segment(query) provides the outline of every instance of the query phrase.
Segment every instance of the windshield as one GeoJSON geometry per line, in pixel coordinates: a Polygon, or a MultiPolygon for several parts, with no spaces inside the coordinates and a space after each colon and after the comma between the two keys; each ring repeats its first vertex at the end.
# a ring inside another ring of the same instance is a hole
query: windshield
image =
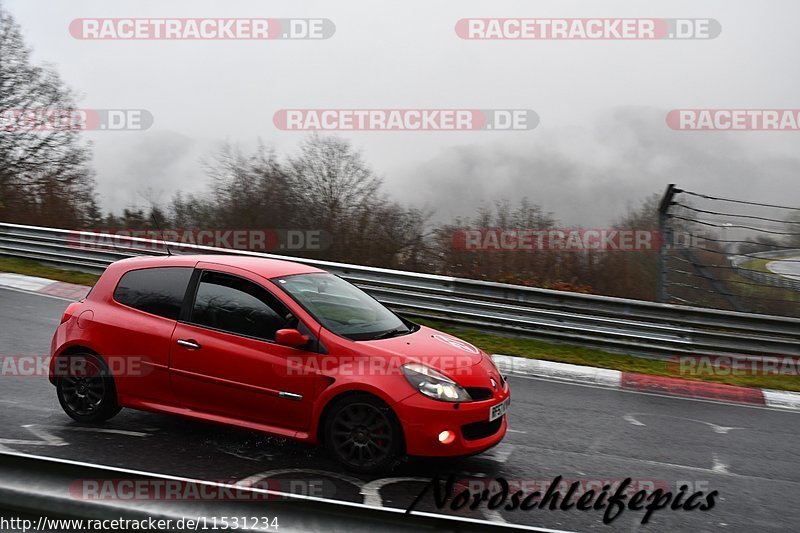
{"type": "Polygon", "coordinates": [[[323,326],[338,335],[354,340],[372,340],[402,335],[413,331],[413,326],[400,318],[380,303],[357,287],[334,275],[326,273],[315,273],[287,276],[273,280],[282,289],[300,304],[323,326]]]}

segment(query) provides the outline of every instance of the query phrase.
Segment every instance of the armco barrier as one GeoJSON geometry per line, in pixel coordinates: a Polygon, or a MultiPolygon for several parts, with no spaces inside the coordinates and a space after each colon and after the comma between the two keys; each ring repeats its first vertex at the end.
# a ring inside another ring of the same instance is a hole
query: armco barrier
{"type": "MultiPolygon", "coordinates": [[[[194,245],[170,244],[173,253],[237,254],[292,260],[322,268],[353,282],[396,311],[406,315],[440,320],[447,323],[543,339],[581,344],[653,357],[693,354],[758,355],[800,355],[800,319],[796,318],[734,312],[583,294],[369,267],[194,245]]],[[[76,246],[73,239],[81,233],[95,238],[98,234],[50,228],[0,223],[0,255],[26,258],[98,273],[115,260],[143,254],[163,255],[156,240],[129,237],[113,248],[76,246]]],[[[122,238],[114,236],[118,244],[122,238]]]]}
{"type": "Polygon", "coordinates": [[[743,267],[746,263],[755,259],[776,259],[800,257],[800,250],[782,250],[778,251],[762,252],[744,255],[733,256],[730,260],[733,267],[737,269],[737,273],[742,276],[762,284],[796,291],[800,291],[800,280],[791,279],[772,272],[763,272],[743,267]]]}
{"type": "MultiPolygon", "coordinates": [[[[171,520],[173,525],[182,519],[206,518],[206,527],[201,523],[195,530],[234,529],[226,527],[211,527],[214,517],[258,517],[277,518],[278,528],[269,531],[290,532],[327,531],[370,532],[374,531],[395,532],[433,531],[442,532],[487,532],[496,530],[554,532],[546,529],[416,511],[407,514],[404,509],[384,508],[342,501],[276,492],[259,488],[205,481],[23,454],[0,452],[0,515],[6,518],[23,515],[33,522],[31,530],[53,530],[38,527],[45,517],[50,519],[107,520],[117,519],[130,521],[171,520]],[[243,495],[240,499],[194,500],[158,500],[153,498],[97,501],[82,499],[72,488],[82,480],[107,480],[154,483],[185,483],[194,486],[208,486],[207,490],[221,492],[230,490],[243,495]]],[[[187,531],[173,527],[172,531],[187,531]]]]}

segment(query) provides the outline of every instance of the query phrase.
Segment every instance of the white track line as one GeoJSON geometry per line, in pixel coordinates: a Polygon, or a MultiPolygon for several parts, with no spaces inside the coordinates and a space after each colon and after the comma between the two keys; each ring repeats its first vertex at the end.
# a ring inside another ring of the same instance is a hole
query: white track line
{"type": "Polygon", "coordinates": [[[23,275],[10,273],[0,273],[0,286],[33,292],[37,292],[45,288],[58,282],[59,281],[43,278],[23,275]]]}
{"type": "Polygon", "coordinates": [[[400,477],[398,478],[388,478],[378,479],[363,485],[360,492],[364,499],[364,504],[384,507],[382,496],[380,495],[380,491],[383,487],[394,483],[407,482],[419,482],[425,484],[430,483],[429,479],[414,477],[400,477]]]}
{"type": "Polygon", "coordinates": [[[501,443],[479,456],[481,458],[489,459],[502,464],[506,462],[514,450],[514,445],[507,443],[501,443]]]}
{"type": "Polygon", "coordinates": [[[771,407],[786,409],[791,409],[800,410],[800,394],[786,391],[762,389],[762,391],[766,404],[771,407]]]}
{"type": "Polygon", "coordinates": [[[513,375],[535,375],[573,382],[589,383],[614,388],[621,387],[622,375],[620,371],[602,368],[576,365],[497,354],[491,357],[501,372],[506,372],[513,375]]]}

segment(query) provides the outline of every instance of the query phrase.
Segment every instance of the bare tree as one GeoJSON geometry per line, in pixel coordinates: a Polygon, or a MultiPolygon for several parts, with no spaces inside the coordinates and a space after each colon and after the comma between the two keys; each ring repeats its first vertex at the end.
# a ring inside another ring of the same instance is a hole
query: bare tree
{"type": "Polygon", "coordinates": [[[381,180],[366,163],[359,152],[353,149],[349,142],[338,137],[313,135],[302,142],[298,155],[289,158],[288,171],[293,186],[300,196],[304,220],[307,227],[321,230],[332,237],[332,246],[327,255],[333,260],[362,260],[369,264],[376,264],[395,254],[402,245],[398,246],[384,230],[391,223],[389,214],[397,215],[397,210],[380,194],[381,180]]]}
{"type": "Polygon", "coordinates": [[[308,216],[323,229],[336,235],[341,230],[353,230],[346,226],[358,219],[359,215],[382,203],[382,199],[377,195],[382,182],[363,160],[360,153],[354,150],[348,142],[340,138],[314,135],[304,141],[301,145],[299,154],[289,160],[289,172],[304,201],[308,216]]]}
{"type": "Polygon", "coordinates": [[[486,230],[490,233],[505,230],[543,230],[553,227],[555,221],[551,214],[531,202],[526,198],[522,198],[514,208],[508,200],[498,202],[491,208],[480,208],[473,218],[457,219],[450,223],[441,225],[435,229],[434,245],[438,253],[439,269],[444,273],[453,275],[531,285],[546,286],[561,281],[555,264],[553,255],[546,250],[530,250],[502,251],[497,249],[473,250],[464,249],[464,243],[456,235],[462,235],[465,230],[486,230]]]}
{"type": "Polygon", "coordinates": [[[429,214],[421,210],[406,208],[380,194],[381,181],[347,142],[334,137],[312,136],[302,143],[297,154],[282,163],[273,151],[261,146],[252,154],[245,154],[238,148],[226,145],[205,164],[209,179],[209,192],[201,195],[175,195],[169,207],[173,227],[200,227],[303,230],[321,231],[322,239],[327,246],[320,250],[292,250],[294,255],[401,268],[423,269],[431,263],[427,258],[427,245],[424,234],[429,214]]]}
{"type": "Polygon", "coordinates": [[[69,115],[75,110],[73,95],[51,68],[33,65],[30,59],[30,51],[25,44],[19,27],[8,12],[0,5],[0,129],[0,220],[15,222],[65,226],[83,226],[97,222],[101,218],[95,201],[93,173],[89,166],[91,155],[88,145],[81,142],[79,130],[68,120],[56,125],[51,117],[69,115]]]}
{"type": "MultiPolygon", "coordinates": [[[[593,274],[590,282],[600,294],[646,300],[654,300],[656,295],[656,267],[658,259],[658,247],[649,250],[621,252],[600,252],[593,256],[593,274]]],[[[613,225],[616,228],[626,230],[652,230],[657,228],[658,205],[661,198],[657,193],[644,198],[639,205],[634,208],[630,207],[626,213],[619,217],[613,225]]],[[[658,240],[654,239],[654,244],[661,244],[658,240]]]]}
{"type": "Polygon", "coordinates": [[[211,195],[206,200],[212,204],[213,208],[205,211],[211,214],[211,220],[205,222],[221,227],[250,228],[284,228],[296,225],[298,194],[291,185],[290,179],[278,161],[274,152],[261,145],[252,155],[244,155],[239,149],[225,144],[206,166],[207,173],[211,180],[211,195]]]}

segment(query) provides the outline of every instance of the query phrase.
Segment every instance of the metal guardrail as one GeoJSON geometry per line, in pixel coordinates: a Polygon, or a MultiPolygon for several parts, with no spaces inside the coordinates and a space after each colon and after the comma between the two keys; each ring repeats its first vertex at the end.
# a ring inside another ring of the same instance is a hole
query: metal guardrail
{"type": "MultiPolygon", "coordinates": [[[[734,312],[568,292],[385,269],[194,245],[171,243],[170,248],[176,253],[239,254],[291,260],[325,269],[356,284],[396,311],[411,316],[440,320],[447,323],[543,339],[588,345],[604,349],[660,358],[690,354],[720,354],[745,356],[770,355],[800,355],[800,319],[796,318],[734,312]]],[[[93,241],[103,234],[0,223],[0,255],[26,258],[98,273],[113,261],[142,254],[163,255],[158,241],[132,237],[107,236],[107,244],[92,245],[81,241],[81,236],[93,241]]]]}
{"type": "MultiPolygon", "coordinates": [[[[553,530],[417,511],[406,513],[404,509],[386,508],[343,501],[278,492],[262,488],[193,479],[16,453],[0,453],[0,517],[25,515],[33,519],[34,527],[42,516],[50,519],[147,521],[170,520],[173,526],[167,530],[182,531],[174,526],[181,519],[206,519],[206,529],[201,523],[196,530],[212,529],[213,517],[247,517],[248,525],[253,523],[252,517],[277,518],[278,528],[269,531],[295,531],[402,532],[425,531],[450,532],[528,531],[558,533],[553,530]],[[222,495],[215,499],[158,499],[154,497],[119,500],[94,498],[94,493],[85,498],[81,487],[83,481],[116,484],[135,482],[147,486],[164,486],[168,483],[201,488],[205,493],[222,495]]],[[[258,530],[249,526],[244,530],[258,530]]]]}
{"type": "Polygon", "coordinates": [[[766,285],[798,291],[800,291],[800,280],[795,280],[776,273],[768,272],[761,272],[751,269],[743,268],[744,263],[757,259],[768,259],[773,258],[778,259],[788,257],[800,257],[800,250],[782,250],[778,251],[761,252],[745,255],[741,255],[733,256],[730,260],[731,264],[739,275],[766,285]]]}

